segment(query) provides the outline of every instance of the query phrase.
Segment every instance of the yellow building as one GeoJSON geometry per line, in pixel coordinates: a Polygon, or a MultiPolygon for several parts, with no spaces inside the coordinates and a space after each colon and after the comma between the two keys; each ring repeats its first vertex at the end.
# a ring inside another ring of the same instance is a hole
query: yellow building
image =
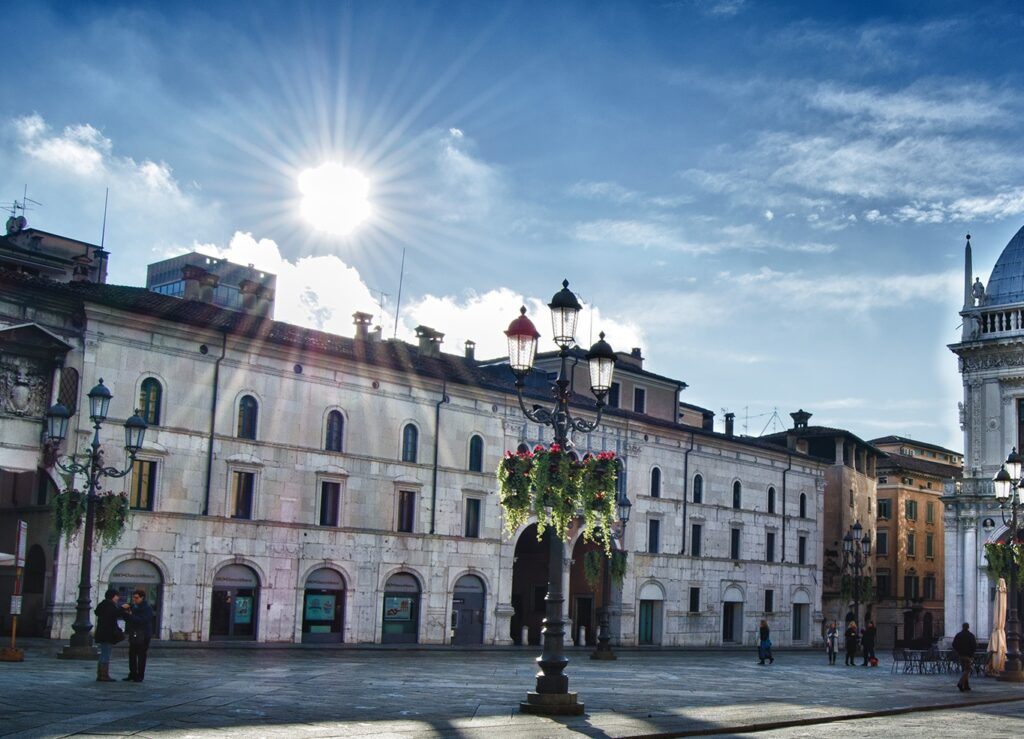
{"type": "Polygon", "coordinates": [[[944,622],[944,535],[942,495],[945,481],[962,476],[963,455],[959,453],[934,445],[898,436],[887,436],[869,442],[885,453],[877,465],[877,525],[875,537],[875,614],[879,646],[892,646],[896,640],[930,642],[947,632],[944,622]]]}

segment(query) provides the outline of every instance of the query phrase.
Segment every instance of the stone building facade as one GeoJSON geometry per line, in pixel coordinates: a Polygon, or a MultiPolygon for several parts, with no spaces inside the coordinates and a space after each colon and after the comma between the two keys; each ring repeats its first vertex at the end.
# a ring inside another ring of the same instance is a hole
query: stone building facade
{"type": "MultiPolygon", "coordinates": [[[[1013,447],[1020,450],[1024,441],[1024,288],[1024,228],[1020,229],[1003,249],[986,284],[973,275],[971,238],[965,247],[964,305],[960,313],[963,320],[962,341],[948,346],[958,357],[964,395],[960,408],[960,421],[964,436],[964,465],[962,481],[948,481],[944,502],[946,590],[945,607],[947,625],[969,622],[977,635],[989,634],[996,586],[987,573],[984,544],[1004,540],[1008,533],[994,494],[992,480],[1013,447]]],[[[1018,610],[1024,609],[1024,597],[1018,601],[1018,610]]]]}
{"type": "MultiPolygon", "coordinates": [[[[494,469],[505,450],[548,441],[549,431],[522,418],[507,367],[441,351],[442,334],[422,326],[418,344],[380,340],[359,313],[353,339],[300,328],[259,316],[128,287],[80,282],[66,284],[0,270],[0,337],[8,399],[20,376],[32,402],[0,408],[0,501],[4,521],[29,520],[31,553],[41,574],[35,606],[18,629],[66,638],[73,620],[82,541],[56,541],[50,526],[52,495],[66,484],[40,440],[43,412],[57,398],[76,409],[64,453],[91,439],[86,392],[101,377],[115,395],[101,436],[111,464],[123,465],[120,424],[139,407],[151,425],[132,474],[108,487],[128,493],[134,509],[122,540],[95,553],[93,597],[105,587],[147,587],[159,612],[158,637],[181,640],[250,639],[266,642],[328,641],[510,644],[539,639],[538,601],[546,583],[546,555],[530,522],[512,537],[504,537],[494,469]]],[[[645,388],[652,404],[610,409],[596,432],[575,439],[578,451],[615,450],[626,463],[623,484],[634,505],[624,544],[631,560],[624,582],[612,591],[613,631],[617,643],[660,645],[752,644],[760,618],[770,621],[775,644],[810,644],[820,639],[824,463],[801,450],[681,424],[676,420],[681,383],[648,372],[624,356],[616,375],[633,400],[645,388]]],[[[566,548],[563,585],[574,637],[593,643],[599,596],[583,577],[581,562],[589,545],[575,536],[566,548]]],[[[533,401],[544,402],[544,372],[538,372],[533,401]]],[[[6,524],[0,534],[0,550],[12,546],[6,524]]]]}

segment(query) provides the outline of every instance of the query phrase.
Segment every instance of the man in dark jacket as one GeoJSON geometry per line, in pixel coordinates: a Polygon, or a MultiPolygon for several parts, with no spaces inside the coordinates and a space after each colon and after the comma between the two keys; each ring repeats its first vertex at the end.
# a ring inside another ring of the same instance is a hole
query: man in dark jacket
{"type": "Polygon", "coordinates": [[[109,682],[114,680],[109,675],[109,666],[112,647],[123,638],[123,633],[118,626],[118,620],[126,617],[118,606],[119,594],[115,589],[107,588],[104,599],[99,603],[94,611],[97,620],[93,638],[99,648],[96,681],[109,682]]]}
{"type": "Polygon", "coordinates": [[[863,654],[863,666],[869,666],[875,658],[875,646],[877,631],[876,627],[873,621],[869,620],[863,632],[862,638],[863,654]]]}
{"type": "Polygon", "coordinates": [[[977,645],[977,641],[974,635],[969,631],[969,623],[964,623],[961,631],[954,638],[952,644],[953,651],[959,656],[962,668],[962,673],[957,686],[960,691],[970,691],[969,678],[973,665],[973,660],[977,645]]]}
{"type": "Polygon", "coordinates": [[[142,682],[145,674],[148,650],[153,633],[154,611],[147,601],[145,591],[140,589],[133,592],[131,605],[126,613],[127,630],[129,642],[129,675],[123,680],[127,681],[142,682]]]}

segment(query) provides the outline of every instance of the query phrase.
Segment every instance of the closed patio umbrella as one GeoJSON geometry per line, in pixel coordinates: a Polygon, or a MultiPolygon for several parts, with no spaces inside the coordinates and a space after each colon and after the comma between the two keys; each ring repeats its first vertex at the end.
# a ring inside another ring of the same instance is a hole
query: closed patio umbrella
{"type": "Polygon", "coordinates": [[[992,654],[990,665],[993,672],[1001,672],[1005,667],[1007,647],[1006,643],[1005,624],[1007,613],[1007,591],[1005,579],[1000,578],[998,582],[992,629],[989,645],[989,650],[992,654]]]}

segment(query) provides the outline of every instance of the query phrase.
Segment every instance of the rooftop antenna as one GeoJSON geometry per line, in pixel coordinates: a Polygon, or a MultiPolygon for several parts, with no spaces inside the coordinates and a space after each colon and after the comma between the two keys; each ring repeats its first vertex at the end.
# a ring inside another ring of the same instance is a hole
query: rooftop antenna
{"type": "Polygon", "coordinates": [[[11,216],[7,222],[7,232],[9,235],[22,230],[27,226],[27,220],[25,216],[26,210],[35,209],[27,204],[31,203],[36,206],[43,206],[37,201],[27,198],[27,183],[24,187],[22,202],[15,200],[9,204],[4,203],[2,207],[10,212],[11,216]]]}
{"type": "Polygon", "coordinates": [[[100,248],[103,249],[105,242],[105,230],[107,218],[107,213],[109,194],[109,187],[107,187],[105,194],[103,217],[101,233],[101,239],[100,248]]]}
{"type": "Polygon", "coordinates": [[[399,318],[403,280],[404,280],[404,267],[406,252],[406,248],[403,247],[401,266],[400,273],[400,278],[396,303],[395,321],[394,324],[393,338],[397,338],[397,330],[399,318]]]}
{"type": "Polygon", "coordinates": [[[374,288],[368,287],[367,289],[372,293],[378,296],[377,304],[379,309],[380,315],[379,324],[383,324],[384,322],[386,310],[385,311],[386,299],[391,295],[378,288],[374,288]]]}

